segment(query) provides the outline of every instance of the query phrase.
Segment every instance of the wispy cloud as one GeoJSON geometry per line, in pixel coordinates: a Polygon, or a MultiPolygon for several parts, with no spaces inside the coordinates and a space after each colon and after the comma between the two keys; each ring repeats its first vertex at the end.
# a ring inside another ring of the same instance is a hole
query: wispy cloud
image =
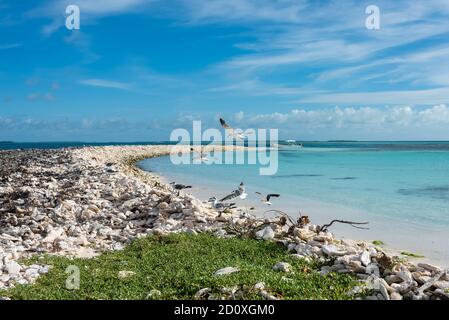
{"type": "Polygon", "coordinates": [[[131,121],[121,118],[102,118],[104,119],[93,118],[75,119],[63,117],[59,118],[41,119],[33,117],[13,118],[15,117],[4,117],[0,116],[0,132],[3,130],[18,130],[31,129],[41,131],[46,131],[63,130],[73,132],[77,132],[89,130],[92,132],[104,130],[118,129],[129,130],[135,128],[145,128],[147,122],[143,121],[131,121]]]}
{"type": "Polygon", "coordinates": [[[44,93],[36,92],[38,93],[33,93],[28,95],[27,98],[28,101],[33,101],[31,102],[40,101],[46,101],[48,102],[53,101],[56,99],[54,95],[51,93],[44,93]]]}
{"type": "Polygon", "coordinates": [[[44,26],[42,30],[45,35],[50,35],[63,26],[64,20],[60,18],[65,12],[65,8],[69,5],[76,4],[80,9],[84,23],[93,23],[98,18],[122,14],[124,13],[135,12],[139,13],[139,11],[143,6],[148,5],[156,0],[98,0],[94,1],[88,0],[79,0],[75,1],[69,0],[52,0],[47,3],[39,7],[31,9],[26,15],[31,18],[37,18],[47,17],[52,19],[50,23],[44,26]]]}
{"type": "Polygon", "coordinates": [[[444,103],[449,103],[449,87],[442,87],[438,88],[421,90],[398,90],[384,91],[362,92],[334,93],[324,93],[298,99],[297,102],[304,103],[340,104],[369,105],[400,104],[422,104],[426,105],[444,103]]]}
{"type": "Polygon", "coordinates": [[[12,43],[8,44],[5,44],[1,45],[0,43],[0,50],[4,50],[16,48],[23,46],[23,44],[21,43],[12,43]]]}
{"type": "Polygon", "coordinates": [[[190,23],[230,22],[247,21],[253,22],[262,21],[266,21],[282,23],[296,23],[301,21],[304,10],[307,6],[308,1],[300,0],[268,1],[270,0],[210,0],[206,1],[198,0],[181,0],[180,3],[186,8],[188,15],[188,19],[190,23]]]}
{"type": "Polygon", "coordinates": [[[216,65],[211,69],[231,81],[214,89],[215,91],[238,92],[246,91],[263,92],[267,88],[301,88],[301,90],[272,90],[271,95],[299,94],[304,102],[319,101],[336,104],[342,101],[346,103],[424,103],[428,104],[448,102],[445,87],[449,85],[449,67],[446,62],[449,58],[448,48],[441,45],[441,39],[449,39],[449,7],[446,2],[439,0],[430,0],[424,3],[400,1],[392,2],[379,0],[376,4],[381,8],[381,30],[369,31],[364,27],[365,15],[365,5],[357,1],[315,3],[311,1],[300,1],[298,6],[296,1],[263,1],[255,3],[249,0],[233,0],[228,4],[218,0],[202,5],[200,1],[184,1],[190,12],[192,21],[198,23],[240,23],[250,29],[251,39],[236,46],[246,51],[216,65]],[[272,18],[269,29],[262,23],[267,17],[260,16],[256,11],[269,12],[272,18]],[[245,8],[233,15],[222,8],[245,8]],[[365,98],[358,94],[347,95],[347,90],[362,91],[365,98]],[[334,93],[323,96],[319,91],[329,91],[330,87],[334,93]],[[387,93],[385,102],[379,101],[383,93],[387,93]],[[313,97],[314,92],[319,94],[313,97]],[[417,100],[411,101],[415,96],[417,100]]]}
{"type": "Polygon", "coordinates": [[[106,80],[102,79],[87,79],[83,80],[80,80],[79,83],[85,85],[96,87],[110,88],[122,90],[131,90],[133,86],[132,85],[132,84],[122,82],[106,80]]]}

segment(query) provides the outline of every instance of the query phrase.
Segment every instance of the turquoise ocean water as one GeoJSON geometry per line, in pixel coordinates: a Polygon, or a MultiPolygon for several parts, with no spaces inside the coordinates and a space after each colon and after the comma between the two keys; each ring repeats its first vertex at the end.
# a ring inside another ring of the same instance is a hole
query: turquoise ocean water
{"type": "Polygon", "coordinates": [[[163,175],[170,180],[194,185],[192,192],[204,199],[214,195],[220,197],[233,190],[242,180],[247,186],[249,197],[245,202],[241,201],[240,205],[248,204],[261,206],[254,191],[280,193],[282,198],[272,200],[273,205],[262,210],[281,209],[290,213],[295,213],[300,209],[313,217],[315,222],[322,223],[329,219],[336,218],[369,221],[371,227],[369,232],[351,230],[347,227],[340,226],[335,229],[344,235],[390,241],[406,249],[429,253],[430,258],[449,263],[449,249],[445,249],[449,236],[449,142],[313,142],[304,144],[303,148],[292,146],[280,146],[278,172],[272,176],[260,176],[258,165],[226,165],[222,164],[180,165],[173,165],[168,157],[145,160],[139,164],[144,169],[163,175]]]}
{"type": "Polygon", "coordinates": [[[376,216],[394,218],[421,224],[449,226],[449,143],[317,143],[307,144],[302,148],[287,147],[279,149],[279,159],[278,172],[272,176],[260,176],[257,165],[221,165],[217,164],[205,165],[174,165],[169,161],[169,157],[147,160],[142,164],[144,168],[181,180],[198,181],[199,185],[218,181],[231,188],[243,181],[254,189],[262,189],[270,192],[322,201],[362,210],[376,216]]]}

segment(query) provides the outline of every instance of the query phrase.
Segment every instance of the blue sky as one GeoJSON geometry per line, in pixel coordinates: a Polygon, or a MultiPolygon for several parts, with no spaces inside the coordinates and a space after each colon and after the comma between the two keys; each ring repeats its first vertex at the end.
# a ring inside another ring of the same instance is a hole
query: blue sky
{"type": "Polygon", "coordinates": [[[280,128],[280,137],[310,140],[345,139],[376,140],[449,140],[449,2],[445,0],[405,1],[220,0],[82,0],[12,1],[0,0],[0,140],[29,141],[136,141],[167,140],[173,128],[191,128],[192,120],[202,120],[204,127],[216,127],[219,115],[235,126],[243,128],[280,128]],[[65,7],[70,4],[78,5],[81,12],[81,30],[65,29],[65,7]],[[368,30],[365,26],[365,8],[372,4],[380,8],[380,30],[368,30]]]}

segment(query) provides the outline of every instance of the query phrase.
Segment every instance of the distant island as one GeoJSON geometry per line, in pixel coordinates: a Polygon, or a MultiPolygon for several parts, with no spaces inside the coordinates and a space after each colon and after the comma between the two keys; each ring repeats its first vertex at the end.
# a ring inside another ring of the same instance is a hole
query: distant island
{"type": "Polygon", "coordinates": [[[328,142],[360,142],[357,140],[328,140],[328,142]]]}

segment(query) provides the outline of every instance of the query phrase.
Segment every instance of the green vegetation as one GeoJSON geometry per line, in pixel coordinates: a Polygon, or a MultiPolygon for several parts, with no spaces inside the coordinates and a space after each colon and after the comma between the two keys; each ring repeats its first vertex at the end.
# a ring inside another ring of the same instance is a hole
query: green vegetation
{"type": "Polygon", "coordinates": [[[257,282],[264,282],[266,290],[271,294],[286,299],[351,299],[346,293],[358,283],[351,276],[333,273],[325,277],[314,271],[320,266],[315,262],[309,263],[293,258],[284,248],[273,242],[234,238],[228,239],[221,239],[209,234],[191,235],[180,234],[159,237],[153,236],[135,241],[122,251],[108,252],[91,259],[71,259],[63,257],[49,256],[34,259],[28,263],[36,262],[49,264],[53,266],[49,273],[39,278],[34,285],[19,285],[12,289],[2,292],[2,296],[7,296],[13,299],[147,299],[151,298],[164,299],[192,299],[197,291],[203,288],[211,288],[212,293],[218,294],[222,288],[237,286],[244,289],[244,299],[261,299],[260,295],[252,289],[257,282]],[[80,269],[81,281],[79,290],[68,290],[65,286],[68,275],[65,271],[69,265],[75,265],[80,269]],[[291,263],[292,273],[273,272],[272,267],[281,261],[291,263]],[[238,267],[240,272],[219,276],[213,275],[216,270],[229,266],[238,267]],[[161,291],[159,295],[148,295],[153,290],[161,291]],[[119,271],[127,276],[119,277],[119,271]]]}
{"type": "Polygon", "coordinates": [[[425,256],[418,254],[413,253],[405,251],[402,251],[401,254],[402,255],[414,258],[424,258],[425,256]]]}
{"type": "Polygon", "coordinates": [[[379,240],[375,240],[371,243],[377,246],[381,246],[386,244],[382,241],[380,240],[379,240]]]}

